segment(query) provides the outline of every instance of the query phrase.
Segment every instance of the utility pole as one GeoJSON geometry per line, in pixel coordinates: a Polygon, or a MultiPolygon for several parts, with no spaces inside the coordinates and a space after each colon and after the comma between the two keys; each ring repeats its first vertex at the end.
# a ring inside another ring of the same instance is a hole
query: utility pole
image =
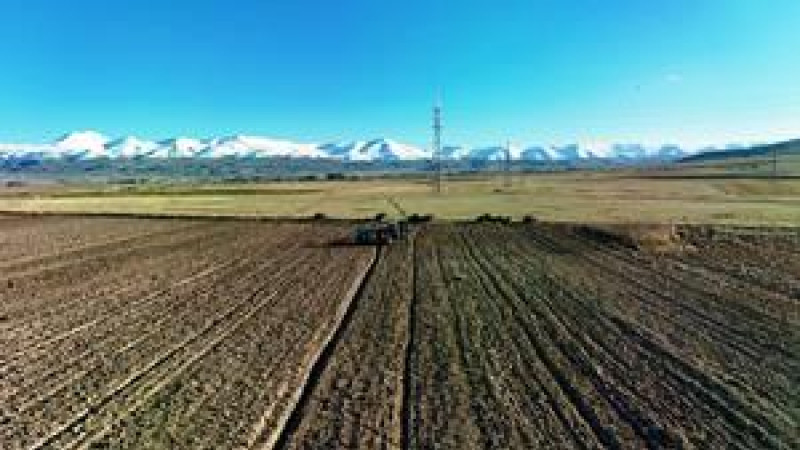
{"type": "Polygon", "coordinates": [[[433,109],[433,125],[432,158],[432,162],[434,173],[434,190],[437,194],[441,193],[442,181],[442,165],[441,142],[442,123],[441,116],[441,99],[437,98],[436,102],[433,109]]]}
{"type": "Polygon", "coordinates": [[[777,145],[774,144],[772,148],[772,177],[773,179],[777,179],[778,173],[778,154],[777,145]]]}
{"type": "Polygon", "coordinates": [[[512,179],[511,166],[512,162],[511,155],[511,143],[509,139],[506,144],[504,151],[504,187],[509,188],[512,186],[512,179]]]}

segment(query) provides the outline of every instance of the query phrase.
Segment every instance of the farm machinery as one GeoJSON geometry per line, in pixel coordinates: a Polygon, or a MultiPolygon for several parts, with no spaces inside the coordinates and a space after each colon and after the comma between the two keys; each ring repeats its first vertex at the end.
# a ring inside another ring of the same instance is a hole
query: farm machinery
{"type": "Polygon", "coordinates": [[[406,212],[395,200],[387,196],[387,201],[394,206],[402,219],[394,221],[386,221],[386,213],[379,213],[369,222],[361,224],[353,231],[352,242],[357,245],[386,245],[390,244],[394,241],[403,239],[411,233],[414,225],[430,222],[434,217],[429,214],[422,215],[415,213],[408,215],[406,212]]]}
{"type": "Polygon", "coordinates": [[[429,222],[433,219],[433,215],[426,215],[412,214],[407,216],[403,215],[403,219],[395,221],[385,221],[385,214],[379,214],[374,219],[369,222],[361,224],[355,228],[352,238],[352,242],[357,245],[386,245],[390,244],[394,241],[404,239],[413,232],[415,226],[429,222]]]}
{"type": "Polygon", "coordinates": [[[393,222],[388,222],[376,221],[358,226],[354,231],[353,240],[356,245],[387,245],[396,240],[403,239],[406,235],[408,231],[407,222],[403,221],[393,222]]]}

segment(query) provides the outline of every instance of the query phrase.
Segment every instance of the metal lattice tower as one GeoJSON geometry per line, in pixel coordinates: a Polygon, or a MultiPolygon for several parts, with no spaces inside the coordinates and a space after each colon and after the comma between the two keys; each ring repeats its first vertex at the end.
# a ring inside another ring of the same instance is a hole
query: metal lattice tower
{"type": "Polygon", "coordinates": [[[434,181],[433,185],[435,193],[440,193],[442,185],[442,168],[441,139],[442,127],[441,112],[442,108],[440,99],[437,99],[433,109],[433,128],[432,151],[432,162],[434,173],[434,181]]]}

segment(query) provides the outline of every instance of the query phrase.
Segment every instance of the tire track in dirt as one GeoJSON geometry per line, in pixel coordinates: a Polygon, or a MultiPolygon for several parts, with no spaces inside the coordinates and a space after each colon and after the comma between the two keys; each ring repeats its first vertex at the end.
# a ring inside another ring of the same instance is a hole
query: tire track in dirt
{"type": "MultiPolygon", "coordinates": [[[[777,431],[765,420],[763,413],[757,413],[727,392],[728,388],[697,370],[695,366],[674,354],[668,348],[664,348],[654,336],[642,334],[639,330],[646,331],[613,314],[606,317],[598,316],[597,324],[607,324],[608,328],[595,334],[599,336],[630,336],[626,340],[635,346],[630,348],[639,348],[641,344],[648,344],[640,349],[639,359],[657,363],[668,372],[662,381],[672,383],[672,387],[663,387],[663,392],[674,390],[692,398],[696,406],[689,408],[694,409],[698,406],[706,410],[712,417],[720,411],[726,412],[728,418],[733,420],[732,424],[724,424],[731,436],[740,436],[741,442],[751,439],[741,434],[741,430],[753,430],[753,436],[760,440],[768,434],[763,430],[755,429],[764,426],[774,435],[777,431]],[[717,413],[705,406],[708,404],[717,405],[717,413]],[[703,390],[691,390],[697,384],[699,379],[703,390]],[[755,428],[753,424],[760,424],[755,428]]],[[[595,267],[609,268],[611,263],[595,263],[595,267]]],[[[568,287],[571,283],[566,278],[560,278],[568,287]]],[[[573,266],[571,271],[564,272],[567,277],[575,271],[573,266]]],[[[772,445],[769,440],[763,441],[761,445],[772,445]]],[[[535,254],[531,252],[520,252],[529,256],[535,254]]],[[[585,330],[581,330],[580,336],[586,336],[585,330]]],[[[618,378],[624,383],[625,377],[618,378]]],[[[634,283],[628,279],[627,284],[634,283]]],[[[612,348],[617,350],[620,345],[612,348]]],[[[665,297],[664,301],[671,301],[665,297]]]]}
{"type": "MultiPolygon", "coordinates": [[[[226,335],[233,331],[236,327],[224,327],[220,330],[219,326],[234,317],[243,314],[244,318],[234,319],[233,323],[237,326],[274,298],[274,295],[267,297],[255,307],[246,308],[250,301],[266,290],[270,288],[272,279],[261,281],[255,291],[234,303],[227,309],[210,320],[201,328],[158,355],[147,364],[130,375],[90,404],[77,415],[67,421],[55,430],[30,447],[31,450],[43,448],[49,445],[65,433],[93,415],[97,415],[99,411],[116,397],[120,397],[125,392],[134,389],[142,390],[142,385],[160,384],[164,377],[178,377],[177,368],[185,366],[182,362],[188,361],[177,356],[196,342],[203,344],[193,355],[200,353],[205,354],[222,340],[216,338],[221,334],[226,335]],[[210,341],[211,345],[203,343],[210,341]]],[[[285,264],[275,278],[280,280],[280,275],[290,271],[302,263],[303,259],[297,259],[290,264],[285,264]]],[[[250,273],[250,278],[255,279],[260,271],[256,270],[250,273]]]]}
{"type": "Polygon", "coordinates": [[[346,295],[336,316],[334,325],[317,352],[311,359],[311,363],[303,372],[299,386],[293,395],[288,407],[278,420],[278,427],[267,434],[264,430],[256,430],[257,437],[251,447],[261,450],[284,449],[293,433],[297,430],[301,422],[304,411],[326,368],[335,349],[339,343],[344,330],[352,320],[354,312],[357,307],[358,297],[362,294],[368,280],[380,258],[380,249],[376,249],[346,295]]]}
{"type": "MultiPolygon", "coordinates": [[[[483,280],[497,295],[488,297],[507,301],[512,313],[508,315],[519,324],[519,328],[531,343],[536,351],[537,356],[547,369],[550,379],[556,382],[562,394],[568,398],[574,410],[578,412],[584,423],[591,428],[597,442],[608,448],[620,448],[622,444],[615,435],[610,433],[606,424],[615,422],[613,417],[607,417],[602,421],[597,407],[590,406],[587,400],[591,398],[590,392],[577,390],[580,384],[569,378],[570,366],[560,367],[565,362],[557,363],[559,359],[575,364],[568,351],[562,346],[560,334],[549,334],[549,338],[532,333],[538,326],[521,319],[528,316],[531,308],[522,303],[517,291],[507,285],[511,281],[502,274],[497,260],[487,253],[480,251],[475,243],[479,238],[468,239],[462,235],[464,254],[477,269],[475,275],[483,280]],[[548,350],[546,342],[558,349],[560,356],[548,350]],[[489,261],[496,262],[491,265],[489,261]]],[[[545,315],[534,309],[537,324],[540,320],[545,329],[555,325],[557,331],[563,326],[556,315],[545,315]]],[[[532,300],[546,306],[548,300],[544,297],[532,300]]],[[[613,408],[613,403],[609,402],[606,408],[613,408]]],[[[572,428],[566,422],[565,429],[572,428]]],[[[616,424],[618,431],[621,424],[616,424]]],[[[632,425],[631,429],[638,431],[632,425]]],[[[642,438],[642,433],[636,433],[642,438]]]]}
{"type": "Polygon", "coordinates": [[[194,229],[212,228],[215,224],[202,222],[163,230],[145,232],[111,239],[106,241],[87,244],[46,255],[37,255],[29,258],[0,262],[0,268],[3,272],[0,282],[5,282],[11,278],[19,278],[30,274],[57,269],[69,265],[82,264],[92,259],[103,257],[109,255],[124,253],[137,246],[133,244],[147,245],[147,241],[156,238],[168,237],[194,229]]]}
{"type": "MultiPolygon", "coordinates": [[[[413,373],[415,348],[417,347],[416,341],[417,329],[416,325],[417,315],[417,281],[418,277],[417,254],[417,245],[415,235],[410,235],[411,257],[411,295],[409,303],[408,312],[407,339],[405,349],[403,373],[403,399],[401,413],[402,426],[401,437],[401,448],[404,450],[411,450],[413,424],[412,413],[412,403],[413,399],[412,390],[413,386],[412,379],[416,374],[413,373]]],[[[404,212],[400,206],[396,204],[397,210],[404,214],[404,212]]],[[[390,201],[394,202],[393,197],[390,201]]]]}
{"type": "MultiPolygon", "coordinates": [[[[102,429],[88,437],[82,437],[66,446],[67,449],[78,448],[82,449],[89,448],[96,442],[112,431],[114,425],[144,405],[161,390],[180,376],[218,346],[258,312],[267,306],[281,292],[272,284],[265,284],[259,288],[244,301],[234,308],[237,309],[252,302],[269,289],[271,293],[248,308],[244,309],[244,314],[233,320],[219,331],[206,345],[176,366],[172,368],[161,378],[155,378],[148,383],[153,385],[147,388],[146,392],[131,405],[125,407],[123,411],[114,420],[107,423],[102,429]]],[[[222,318],[214,324],[221,323],[227,319],[222,318]]],[[[231,311],[230,318],[237,311],[231,311]]],[[[294,267],[288,266],[287,271],[294,267]]],[[[207,328],[203,333],[211,329],[207,328]]]]}
{"type": "MultiPolygon", "coordinates": [[[[59,365],[40,375],[34,377],[29,374],[25,374],[25,384],[15,390],[8,392],[12,395],[17,391],[29,391],[33,392],[41,390],[43,381],[55,375],[61,373],[79,363],[83,363],[92,358],[96,358],[99,345],[106,343],[106,338],[81,353],[66,360],[59,365]]],[[[169,293],[173,289],[190,284],[219,271],[230,265],[226,264],[205,270],[181,281],[168,288],[151,294],[140,300],[144,302],[169,293]]],[[[18,411],[25,412],[48,398],[80,378],[71,377],[41,395],[20,405],[18,411]]],[[[152,332],[148,333],[143,331],[138,338],[115,350],[115,354],[121,354],[137,346],[149,338],[152,332]]],[[[188,311],[170,316],[164,316],[152,323],[151,328],[159,329],[169,320],[181,319],[188,311]]],[[[124,333],[128,329],[115,327],[109,332],[124,333]]],[[[13,398],[6,398],[5,401],[11,404],[19,401],[13,398]]],[[[85,376],[91,374],[90,369],[80,372],[85,376]]],[[[191,300],[186,298],[178,304],[183,304],[191,300]]],[[[133,327],[138,327],[139,323],[133,323],[133,327]]],[[[198,289],[203,285],[196,285],[198,289]]]]}
{"type": "Polygon", "coordinates": [[[14,275],[13,289],[9,290],[1,296],[6,299],[3,305],[4,312],[12,319],[10,323],[11,328],[31,327],[47,318],[71,311],[75,306],[87,301],[101,301],[104,295],[86,297],[93,287],[106,295],[112,295],[118,288],[115,284],[130,284],[126,279],[113,279],[114,268],[120,267],[124,270],[139,260],[178,250],[188,245],[202,245],[214,236],[214,230],[204,230],[176,237],[172,234],[166,234],[154,240],[140,242],[141,245],[109,251],[101,255],[95,255],[87,260],[67,263],[60,266],[41,270],[37,269],[18,278],[14,275]],[[67,299],[59,301],[63,296],[67,299]],[[31,316],[37,320],[31,321],[31,316]],[[52,297],[54,290],[56,297],[52,297]]]}

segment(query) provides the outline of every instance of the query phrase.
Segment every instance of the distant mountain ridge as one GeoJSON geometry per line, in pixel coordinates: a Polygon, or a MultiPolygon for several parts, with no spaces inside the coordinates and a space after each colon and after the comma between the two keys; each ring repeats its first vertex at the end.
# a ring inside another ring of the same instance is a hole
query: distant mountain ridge
{"type": "Polygon", "coordinates": [[[679,161],[688,163],[695,162],[704,162],[719,161],[736,158],[745,158],[770,156],[774,153],[781,155],[793,154],[800,155],[800,139],[796,139],[787,141],[770,144],[758,145],[756,146],[703,151],[698,153],[682,157],[679,161]]]}
{"type": "Polygon", "coordinates": [[[279,157],[314,158],[329,158],[351,161],[408,160],[429,158],[429,154],[424,150],[389,139],[375,139],[367,141],[334,142],[319,144],[300,143],[292,141],[259,136],[238,135],[219,138],[203,139],[180,137],[157,140],[147,140],[133,136],[111,139],[95,131],[82,131],[66,134],[51,144],[0,144],[0,159],[20,158],[33,159],[78,158],[82,159],[101,158],[213,158],[231,157],[250,158],[279,157]]]}
{"type": "MultiPolygon", "coordinates": [[[[81,131],[67,134],[50,144],[0,144],[0,159],[17,159],[30,160],[53,159],[131,158],[261,158],[278,157],[301,158],[325,158],[346,161],[379,161],[418,160],[430,158],[430,151],[386,138],[367,140],[318,143],[303,143],[260,136],[238,135],[217,138],[201,139],[186,137],[176,137],[160,140],[149,140],[131,136],[111,139],[96,131],[81,131]]],[[[697,153],[674,145],[666,145],[655,147],[636,144],[614,144],[605,146],[571,144],[556,146],[512,146],[510,157],[515,160],[538,161],[561,161],[606,160],[625,162],[654,160],[665,161],[685,159],[697,153]]],[[[457,146],[448,146],[443,149],[443,158],[495,161],[504,159],[506,149],[502,146],[471,147],[457,146]]]]}

